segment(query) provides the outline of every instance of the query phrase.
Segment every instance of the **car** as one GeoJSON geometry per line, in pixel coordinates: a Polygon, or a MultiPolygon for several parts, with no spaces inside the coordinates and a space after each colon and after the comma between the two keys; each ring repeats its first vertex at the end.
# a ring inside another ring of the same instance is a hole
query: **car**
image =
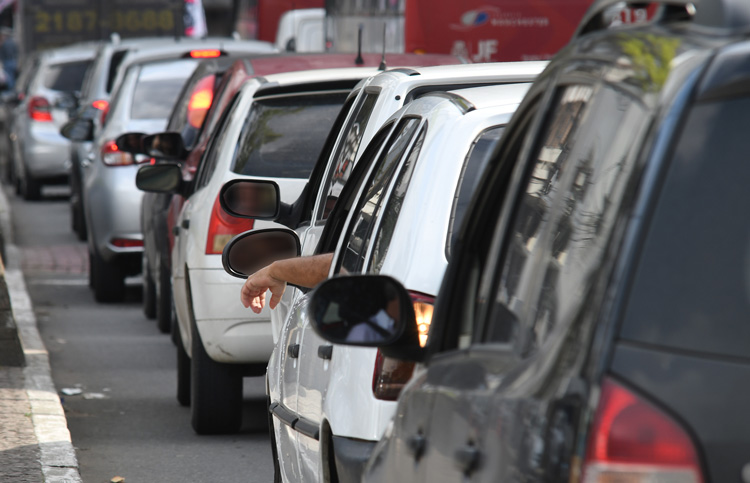
{"type": "Polygon", "coordinates": [[[33,56],[19,79],[17,91],[20,101],[13,109],[10,131],[11,149],[13,153],[11,157],[10,176],[16,187],[16,191],[27,200],[36,200],[40,198],[43,184],[67,184],[69,141],[59,134],[60,129],[68,120],[70,113],[75,109],[85,74],[92,63],[97,46],[97,42],[86,42],[49,50],[33,56]]]}
{"type": "MultiPolygon", "coordinates": [[[[214,128],[225,108],[245,80],[255,77],[278,73],[314,69],[356,66],[356,57],[350,54],[325,54],[321,55],[264,55],[237,61],[226,73],[221,83],[214,81],[216,91],[210,103],[211,107],[206,114],[205,125],[198,133],[192,132],[182,133],[179,140],[173,130],[185,120],[182,111],[173,113],[174,121],[170,121],[166,131],[143,139],[146,144],[160,143],[159,158],[183,163],[183,182],[189,187],[214,128]],[[168,144],[173,148],[168,152],[163,146],[168,144]],[[197,140],[191,141],[192,136],[197,136],[197,140]]],[[[190,193],[191,187],[185,193],[146,193],[142,205],[141,221],[144,238],[144,289],[151,291],[148,285],[153,284],[153,300],[157,322],[161,331],[168,332],[172,327],[171,262],[171,254],[174,243],[174,228],[184,200],[190,193]]],[[[441,55],[398,55],[387,59],[401,63],[443,64],[461,62],[457,57],[441,55]]],[[[383,58],[373,55],[364,55],[362,67],[379,67],[383,58]]],[[[146,293],[144,297],[144,309],[150,309],[152,297],[146,293]]],[[[178,400],[186,403],[188,399],[185,394],[179,393],[178,400]]]]}
{"type": "Polygon", "coordinates": [[[750,334],[745,323],[748,231],[734,214],[747,200],[746,126],[750,104],[750,43],[744,34],[750,24],[750,10],[746,3],[718,2],[699,4],[677,1],[658,2],[657,14],[644,24],[607,28],[615,1],[598,1],[589,10],[571,43],[556,56],[528,93],[505,132],[471,204],[438,295],[427,346],[421,349],[407,292],[398,280],[381,275],[330,279],[319,286],[311,304],[315,328],[331,342],[379,347],[387,355],[421,367],[400,395],[396,414],[367,464],[363,481],[646,481],[713,482],[740,481],[747,473],[750,424],[744,415],[750,396],[738,383],[749,376],[748,349],[750,334]],[[394,325],[378,342],[347,340],[340,320],[324,316],[331,300],[342,305],[338,313],[385,293],[403,302],[394,325]]]}
{"type": "MultiPolygon", "coordinates": [[[[528,85],[546,63],[484,65],[481,70],[465,65],[450,74],[444,67],[418,69],[425,78],[418,82],[413,74],[399,82],[399,75],[388,72],[378,75],[363,92],[379,93],[386,102],[412,91],[421,95],[384,123],[355,165],[352,160],[339,170],[333,157],[327,168],[335,185],[335,173],[349,172],[347,181],[335,191],[336,200],[322,234],[311,238],[318,242],[315,253],[332,252],[344,239],[351,242],[335,254],[331,274],[379,271],[388,251],[393,261],[398,253],[406,253],[390,270],[410,276],[416,303],[428,314],[446,263],[445,238],[464,213],[464,204],[471,192],[487,148],[499,134],[528,85]],[[413,177],[398,175],[401,163],[413,164],[418,156],[419,168],[413,177]],[[494,84],[490,87],[454,91],[448,86],[494,84]],[[473,148],[472,165],[464,170],[467,153],[473,148]],[[373,265],[368,261],[372,250],[379,255],[373,265]],[[412,194],[407,203],[404,198],[407,187],[412,194]],[[398,217],[399,210],[407,216],[398,217]]],[[[400,387],[411,376],[411,367],[392,367],[373,350],[355,350],[342,346],[331,346],[318,338],[307,323],[308,296],[295,297],[288,318],[283,323],[268,368],[268,393],[273,415],[275,454],[287,456],[275,461],[281,481],[321,480],[335,474],[340,481],[358,481],[362,467],[389,419],[400,387]]],[[[314,192],[320,201],[315,209],[330,210],[325,200],[334,194],[326,182],[314,192]]],[[[235,250],[253,253],[253,247],[227,248],[229,258],[235,250]]],[[[364,131],[367,117],[346,124],[357,125],[364,131]]],[[[338,139],[349,140],[349,133],[342,132],[338,139]]],[[[301,243],[308,244],[309,231],[301,243]]],[[[253,272],[247,269],[238,271],[246,275],[253,272]]],[[[367,104],[372,104],[377,96],[372,96],[367,104]]]]}
{"type": "Polygon", "coordinates": [[[162,130],[184,83],[201,60],[207,56],[224,56],[234,52],[249,53],[256,47],[254,42],[245,43],[222,39],[214,42],[177,42],[171,45],[143,46],[129,50],[121,62],[112,89],[112,98],[105,111],[105,120],[100,129],[95,120],[85,117],[74,119],[61,130],[68,138],[80,141],[94,141],[93,158],[82,163],[83,173],[83,202],[90,262],[90,284],[98,302],[118,302],[124,297],[125,277],[139,274],[141,270],[142,235],[140,231],[140,211],[141,193],[134,184],[138,163],[149,158],[120,150],[116,142],[119,136],[135,129],[143,134],[162,130]]]}
{"type": "MultiPolygon", "coordinates": [[[[282,187],[288,203],[296,198],[304,186],[323,143],[349,92],[362,78],[374,74],[376,68],[321,69],[277,74],[253,78],[244,83],[217,125],[207,148],[179,217],[172,255],[172,287],[178,332],[178,384],[190,384],[191,423],[198,434],[232,433],[239,430],[242,422],[242,377],[263,375],[272,349],[272,337],[268,311],[258,314],[248,313],[241,304],[238,295],[242,282],[224,272],[221,257],[224,246],[234,235],[252,229],[259,230],[275,226],[273,222],[235,218],[222,211],[219,200],[220,188],[228,180],[251,177],[272,180],[282,187]]],[[[177,164],[162,163],[140,168],[137,182],[141,189],[181,192],[186,188],[177,164]]]]}
{"type": "MultiPolygon", "coordinates": [[[[362,154],[363,149],[386,120],[406,103],[426,93],[465,87],[495,84],[499,82],[530,82],[546,66],[546,62],[534,62],[443,65],[439,58],[433,63],[426,63],[428,55],[420,55],[411,59],[413,67],[394,67],[364,80],[354,88],[339,116],[301,196],[290,206],[280,206],[274,220],[296,231],[302,243],[302,254],[307,255],[334,250],[340,233],[340,224],[334,229],[327,229],[325,239],[321,239],[330,214],[342,190],[362,154]],[[421,66],[416,65],[421,60],[421,66]]],[[[288,290],[272,315],[274,343],[287,319],[290,307],[300,294],[299,290],[288,290]]],[[[255,183],[251,180],[238,180],[226,187],[242,197],[252,197],[255,183]]],[[[254,217],[256,213],[235,209],[234,215],[254,217]]],[[[260,184],[258,188],[263,191],[265,184],[260,184]]]]}
{"type": "MultiPolygon", "coordinates": [[[[128,52],[158,47],[165,47],[179,45],[187,50],[192,49],[200,50],[204,47],[214,47],[218,45],[233,45],[232,52],[261,53],[275,53],[275,49],[270,43],[257,41],[246,41],[238,42],[232,38],[210,37],[203,39],[193,39],[177,37],[143,37],[122,39],[114,33],[109,40],[99,43],[93,62],[84,79],[81,91],[78,110],[73,117],[91,119],[94,123],[94,132],[98,132],[105,118],[118,72],[128,52]]],[[[81,241],[85,241],[87,234],[86,222],[83,207],[83,191],[84,165],[91,164],[93,144],[91,140],[72,140],[70,144],[71,148],[71,164],[69,172],[71,228],[81,241]]]]}

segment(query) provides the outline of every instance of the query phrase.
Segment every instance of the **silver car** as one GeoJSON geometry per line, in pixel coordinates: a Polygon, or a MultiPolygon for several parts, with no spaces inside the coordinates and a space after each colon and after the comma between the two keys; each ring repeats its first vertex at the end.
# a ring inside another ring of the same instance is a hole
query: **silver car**
{"type": "Polygon", "coordinates": [[[10,134],[12,157],[11,177],[15,183],[17,191],[27,200],[38,199],[41,195],[42,184],[67,183],[69,156],[69,141],[60,135],[60,129],[68,120],[70,112],[75,108],[85,75],[95,55],[97,43],[83,43],[43,52],[34,57],[19,81],[18,94],[20,101],[13,110],[10,134]]]}
{"type": "MultiPolygon", "coordinates": [[[[113,93],[102,129],[96,135],[91,158],[83,161],[83,196],[90,264],[90,280],[96,300],[102,302],[122,300],[125,277],[140,273],[143,242],[140,224],[140,206],[142,194],[135,186],[135,176],[140,159],[133,154],[120,150],[114,140],[125,132],[148,133],[163,131],[178,95],[187,79],[196,67],[201,58],[211,52],[224,55],[230,52],[273,52],[272,45],[261,42],[242,42],[222,40],[214,42],[201,41],[199,49],[187,42],[147,49],[132,50],[124,58],[113,89],[113,93]]],[[[93,130],[93,122],[89,122],[87,126],[93,130]]],[[[89,138],[91,133],[87,133],[81,139],[89,138]]]]}

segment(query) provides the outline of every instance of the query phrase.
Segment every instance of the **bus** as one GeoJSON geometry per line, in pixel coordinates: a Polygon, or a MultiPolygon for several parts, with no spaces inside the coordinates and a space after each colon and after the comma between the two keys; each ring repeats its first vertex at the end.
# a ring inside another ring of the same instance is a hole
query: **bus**
{"type": "MultiPolygon", "coordinates": [[[[361,35],[362,52],[410,52],[437,53],[459,55],[473,62],[545,60],[550,58],[567,43],[593,0],[329,0],[325,0],[326,18],[325,30],[327,51],[356,52],[361,35]]],[[[622,21],[634,21],[644,13],[639,10],[622,17],[622,21]]]]}

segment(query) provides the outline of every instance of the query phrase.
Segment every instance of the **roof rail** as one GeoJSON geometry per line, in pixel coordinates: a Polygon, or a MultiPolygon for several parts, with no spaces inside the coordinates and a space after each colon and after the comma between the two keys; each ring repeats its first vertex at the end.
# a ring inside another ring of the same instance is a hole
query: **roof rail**
{"type": "Polygon", "coordinates": [[[636,0],[597,0],[588,10],[581,21],[573,38],[595,31],[607,29],[611,23],[612,9],[619,7],[624,8],[628,7],[641,8],[654,4],[659,6],[654,18],[650,23],[665,24],[680,21],[690,21],[695,24],[737,30],[746,30],[750,28],[750,1],[746,0],[656,0],[652,1],[636,0]]]}
{"type": "Polygon", "coordinates": [[[121,39],[121,38],[119,34],[120,33],[114,32],[110,34],[110,42],[113,44],[119,44],[121,39]]]}

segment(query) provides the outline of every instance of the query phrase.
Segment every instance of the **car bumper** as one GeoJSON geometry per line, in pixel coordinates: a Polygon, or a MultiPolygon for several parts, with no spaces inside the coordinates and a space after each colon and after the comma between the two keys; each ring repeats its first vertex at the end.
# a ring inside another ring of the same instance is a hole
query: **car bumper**
{"type": "Polygon", "coordinates": [[[359,482],[362,480],[362,476],[365,465],[369,459],[377,443],[373,441],[366,441],[342,437],[332,436],[337,475],[339,483],[359,482]]]}
{"type": "Polygon", "coordinates": [[[195,321],[206,351],[213,360],[224,363],[252,364],[259,363],[267,364],[273,348],[272,334],[269,309],[266,307],[259,315],[242,306],[240,299],[241,280],[229,275],[222,269],[189,269],[192,304],[195,321]]]}

